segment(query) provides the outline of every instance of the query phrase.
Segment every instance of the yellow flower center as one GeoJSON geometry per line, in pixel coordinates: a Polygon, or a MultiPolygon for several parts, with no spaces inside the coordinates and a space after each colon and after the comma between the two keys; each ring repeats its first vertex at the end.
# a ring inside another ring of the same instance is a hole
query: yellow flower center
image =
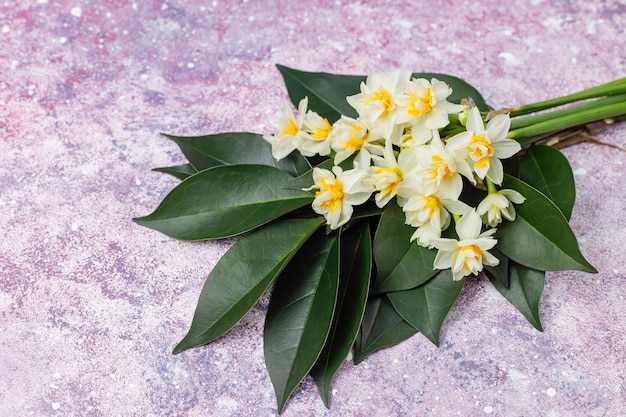
{"type": "Polygon", "coordinates": [[[482,265],[482,257],[486,254],[478,245],[474,244],[473,245],[461,246],[459,249],[462,257],[463,255],[464,262],[461,270],[464,276],[470,275],[471,273],[478,272],[476,269],[477,265],[482,265]]]}
{"type": "Polygon", "coordinates": [[[365,100],[364,105],[367,106],[371,103],[376,101],[380,101],[383,106],[383,115],[386,115],[388,112],[393,110],[396,106],[391,102],[391,98],[388,91],[384,89],[380,89],[375,92],[372,96],[365,100]]]}
{"type": "Polygon", "coordinates": [[[341,203],[343,199],[344,194],[342,185],[340,181],[336,179],[328,184],[324,178],[320,178],[320,184],[315,186],[315,188],[319,188],[315,195],[316,198],[320,196],[326,192],[330,191],[331,197],[320,204],[320,207],[327,207],[330,213],[334,211],[341,207],[341,203]]]}
{"type": "Polygon", "coordinates": [[[280,133],[280,137],[283,137],[289,135],[295,136],[298,132],[299,131],[298,127],[296,123],[292,118],[288,118],[288,123],[285,129],[280,133]]]}
{"type": "Polygon", "coordinates": [[[421,97],[414,92],[410,93],[409,105],[407,110],[408,114],[415,117],[419,117],[423,114],[428,113],[432,110],[432,97],[431,90],[429,87],[426,91],[425,96],[421,97]]]}
{"type": "Polygon", "coordinates": [[[494,155],[494,149],[491,145],[488,139],[481,135],[473,135],[471,138],[470,143],[468,147],[470,156],[475,162],[475,166],[479,168],[483,168],[489,164],[489,158],[494,155]]]}
{"type": "Polygon", "coordinates": [[[438,212],[440,209],[440,202],[438,198],[434,195],[430,195],[428,196],[424,196],[424,208],[428,210],[429,210],[429,217],[432,217],[434,213],[438,212]]]}
{"type": "Polygon", "coordinates": [[[316,128],[314,132],[312,132],[311,136],[315,139],[322,140],[327,138],[329,134],[332,129],[332,127],[327,118],[323,118],[323,126],[316,128]]]}
{"type": "Polygon", "coordinates": [[[453,171],[449,167],[448,163],[442,158],[438,155],[432,155],[432,165],[433,169],[431,171],[431,175],[433,179],[438,179],[443,181],[447,180],[453,176],[453,171]]]}
{"type": "Polygon", "coordinates": [[[368,139],[369,133],[365,132],[364,134],[360,134],[363,129],[360,125],[353,125],[353,132],[349,140],[344,143],[344,148],[349,149],[360,150],[363,146],[367,139],[368,139]]]}
{"type": "Polygon", "coordinates": [[[384,195],[391,194],[395,194],[396,189],[399,184],[402,180],[402,173],[399,168],[388,168],[376,167],[374,171],[376,175],[382,174],[395,179],[386,183],[386,186],[381,189],[380,193],[384,195]]]}

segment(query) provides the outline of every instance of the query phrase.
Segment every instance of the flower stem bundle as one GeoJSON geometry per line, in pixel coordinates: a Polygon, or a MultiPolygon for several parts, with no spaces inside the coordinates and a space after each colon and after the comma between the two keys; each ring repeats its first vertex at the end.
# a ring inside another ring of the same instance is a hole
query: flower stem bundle
{"type": "Polygon", "coordinates": [[[560,131],[595,121],[625,116],[626,78],[556,99],[494,112],[475,88],[455,77],[443,74],[413,74],[408,71],[374,72],[366,77],[303,72],[279,66],[296,113],[289,104],[277,115],[275,132],[269,134],[227,133],[195,137],[166,136],[177,143],[190,163],[156,169],[182,179],[151,215],[134,219],[138,223],[179,239],[200,240],[241,236],[208,275],[190,329],[173,353],[212,342],[233,327],[271,286],[271,299],[265,322],[264,349],[266,363],[281,412],[292,392],[308,373],[315,379],[324,403],[329,406],[332,379],[351,349],[356,364],[379,349],[397,343],[419,332],[438,345],[442,324],[469,277],[484,274],[536,329],[542,330],[538,308],[546,271],[574,269],[592,273],[597,272],[582,254],[568,222],[574,204],[575,190],[572,171],[565,157],[557,149],[534,143],[560,131]]]}

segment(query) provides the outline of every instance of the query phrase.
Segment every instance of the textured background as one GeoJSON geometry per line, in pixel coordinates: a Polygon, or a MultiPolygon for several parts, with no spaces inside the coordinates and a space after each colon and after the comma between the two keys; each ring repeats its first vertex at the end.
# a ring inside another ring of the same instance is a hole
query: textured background
{"type": "MultiPolygon", "coordinates": [[[[3,0],[0,9],[0,416],[276,416],[275,400],[262,356],[262,329],[266,298],[228,334],[211,345],[175,356],[169,352],[187,331],[204,278],[231,243],[183,243],[133,224],[130,217],[149,214],[177,181],[150,168],[184,162],[174,144],[159,136],[159,132],[188,135],[234,131],[272,132],[275,114],[288,99],[276,63],[305,70],[357,74],[402,67],[416,71],[445,72],[462,77],[478,88],[494,108],[551,98],[626,75],[626,5],[621,1],[523,1],[519,2],[461,1],[323,1],[317,2],[255,1],[3,0]]],[[[581,144],[564,150],[575,172],[578,196],[571,223],[586,257],[600,272],[596,275],[574,272],[549,273],[540,309],[545,333],[536,332],[484,277],[470,280],[442,330],[442,347],[438,349],[421,336],[375,354],[357,367],[346,361],[334,382],[331,412],[324,408],[309,378],[296,390],[283,415],[288,416],[603,416],[626,415],[626,348],[625,173],[626,153],[595,144],[581,144]]],[[[591,125],[595,137],[620,146],[626,142],[626,125],[591,125]]]]}

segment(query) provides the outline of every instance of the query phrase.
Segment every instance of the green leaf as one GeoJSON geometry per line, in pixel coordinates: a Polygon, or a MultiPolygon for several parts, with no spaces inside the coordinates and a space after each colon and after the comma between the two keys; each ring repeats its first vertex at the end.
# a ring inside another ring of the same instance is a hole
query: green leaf
{"type": "Polygon", "coordinates": [[[505,288],[509,288],[509,259],[500,252],[495,248],[488,250],[491,254],[500,260],[500,262],[497,266],[493,266],[485,265],[486,272],[487,272],[490,278],[494,278],[500,282],[505,288]]]}
{"type": "Polygon", "coordinates": [[[175,166],[154,168],[153,171],[160,172],[172,175],[179,179],[183,180],[192,175],[196,174],[198,172],[189,164],[179,165],[175,166]]]}
{"type": "Polygon", "coordinates": [[[393,307],[385,294],[382,294],[369,299],[367,304],[360,331],[355,344],[354,364],[358,364],[374,352],[383,348],[394,345],[409,338],[418,331],[405,321],[397,312],[393,307]]]}
{"type": "Polygon", "coordinates": [[[301,99],[308,96],[308,108],[327,118],[332,123],[344,115],[355,118],[359,115],[347,102],[346,97],[360,93],[360,83],[366,79],[362,76],[340,75],[299,71],[281,65],[277,65],[286,85],[289,96],[293,104],[297,107],[301,99]]]}
{"type": "MultiPolygon", "coordinates": [[[[367,77],[363,76],[333,74],[317,72],[305,72],[289,68],[281,65],[276,65],[283,77],[292,103],[297,107],[302,98],[308,97],[310,109],[329,119],[331,123],[339,119],[343,115],[355,118],[358,113],[346,102],[346,97],[360,93],[360,82],[365,82],[367,77]]],[[[413,73],[413,78],[425,78],[429,80],[436,78],[448,84],[453,90],[452,96],[447,97],[449,101],[458,103],[462,98],[471,98],[481,111],[489,111],[490,109],[481,95],[475,88],[459,78],[444,74],[432,73],[413,73]]]]}
{"type": "Polygon", "coordinates": [[[377,268],[377,272],[372,289],[372,293],[377,294],[385,292],[404,290],[419,286],[434,276],[438,271],[433,269],[433,264],[436,254],[436,250],[431,250],[410,242],[410,238],[415,231],[413,227],[405,224],[405,217],[401,208],[396,203],[390,203],[385,208],[381,217],[374,239],[374,257],[377,268]]]}
{"type": "Polygon", "coordinates": [[[545,195],[561,210],[568,220],[571,216],[572,210],[574,205],[576,193],[573,172],[566,157],[558,150],[549,146],[537,145],[529,148],[527,153],[520,160],[520,173],[519,178],[545,195]]]}
{"type": "Polygon", "coordinates": [[[186,240],[197,240],[222,238],[237,235],[251,230],[298,208],[311,203],[312,196],[302,191],[286,190],[279,187],[291,177],[286,173],[270,166],[258,165],[224,165],[205,170],[184,180],[167,195],[155,211],[147,216],[133,220],[139,224],[159,231],[174,238],[186,240]]]}
{"type": "Polygon", "coordinates": [[[393,306],[401,317],[431,340],[435,345],[439,346],[439,337],[441,328],[446,316],[454,304],[463,287],[465,279],[454,281],[451,270],[447,269],[439,272],[435,277],[419,287],[410,290],[395,292],[387,294],[393,306]]]}
{"type": "Polygon", "coordinates": [[[262,135],[243,132],[231,132],[218,134],[193,137],[183,137],[168,135],[163,135],[174,141],[179,147],[190,163],[198,172],[211,167],[223,165],[248,164],[254,164],[271,166],[286,172],[292,176],[297,176],[309,170],[310,166],[305,158],[298,152],[293,152],[288,156],[278,161],[273,158],[270,144],[263,139],[262,135]]]}
{"type": "Polygon", "coordinates": [[[188,349],[211,342],[225,333],[243,317],[267,289],[300,247],[323,223],[323,219],[298,219],[279,221],[257,230],[237,241],[218,262],[210,273],[202,289],[189,332],[172,352],[176,354],[188,349]]]}
{"type": "Polygon", "coordinates": [[[298,252],[278,279],[274,288],[265,322],[264,337],[264,350],[266,366],[275,391],[280,413],[292,392],[311,369],[323,348],[331,327],[338,289],[339,263],[339,240],[336,233],[329,236],[320,229],[298,252]]]}
{"type": "MultiPolygon", "coordinates": [[[[311,169],[299,176],[291,179],[281,186],[282,188],[289,189],[294,189],[301,190],[304,188],[310,188],[314,184],[313,179],[313,167],[311,169]]],[[[316,169],[317,168],[325,169],[331,171],[334,166],[334,159],[327,159],[316,165],[316,169]]],[[[352,169],[354,157],[350,157],[339,164],[339,165],[344,171],[352,169]]]]}
{"type": "Polygon", "coordinates": [[[509,266],[510,287],[506,288],[502,283],[490,277],[491,282],[502,295],[513,304],[534,327],[539,331],[543,331],[539,314],[539,305],[544,286],[545,272],[528,268],[510,261],[509,266]]]}
{"type": "Polygon", "coordinates": [[[365,309],[368,293],[372,262],[371,239],[368,222],[361,222],[356,226],[342,232],[340,244],[341,261],[340,266],[340,279],[336,310],[329,335],[321,354],[311,371],[325,406],[329,408],[329,396],[332,380],[337,371],[349,353],[358,333],[365,309]]]}
{"type": "Polygon", "coordinates": [[[530,268],[544,271],[573,269],[596,273],[596,269],[584,258],[580,251],[576,238],[563,214],[554,203],[541,193],[519,179],[506,175],[502,186],[519,192],[527,199],[524,203],[516,206],[517,216],[514,222],[505,222],[499,226],[496,236],[498,240],[498,249],[506,256],[512,260],[530,268]]]}

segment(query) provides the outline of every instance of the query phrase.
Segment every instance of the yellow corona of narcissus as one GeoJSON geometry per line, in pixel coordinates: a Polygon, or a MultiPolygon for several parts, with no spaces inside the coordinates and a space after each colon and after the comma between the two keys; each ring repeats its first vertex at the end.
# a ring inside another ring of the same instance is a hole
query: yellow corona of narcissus
{"type": "Polygon", "coordinates": [[[277,114],[277,133],[263,136],[264,140],[271,144],[273,157],[277,160],[283,159],[296,149],[296,138],[302,134],[302,127],[308,104],[308,99],[305,98],[300,101],[298,108],[298,118],[295,117],[289,105],[285,105],[283,111],[277,114]]]}
{"type": "Polygon", "coordinates": [[[476,211],[481,216],[483,223],[489,226],[494,227],[502,222],[502,217],[510,221],[514,221],[516,217],[516,213],[513,204],[522,204],[526,199],[518,192],[514,190],[503,189],[498,191],[489,193],[478,205],[476,211]]]}
{"type": "Polygon", "coordinates": [[[325,169],[317,168],[313,168],[313,177],[314,185],[306,190],[315,190],[315,196],[312,207],[315,212],[325,217],[330,228],[336,229],[348,222],[352,216],[353,210],[353,206],[362,204],[370,198],[373,188],[364,184],[363,179],[367,174],[365,170],[355,169],[344,171],[339,167],[334,167],[332,172],[325,169]]]}
{"type": "Polygon", "coordinates": [[[501,184],[504,175],[503,166],[500,160],[513,156],[521,150],[521,146],[517,141],[507,138],[511,122],[508,114],[500,114],[491,119],[485,126],[478,108],[471,108],[466,125],[467,131],[450,138],[447,143],[453,148],[464,152],[476,175],[482,179],[486,177],[496,184],[501,184]]]}
{"type": "Polygon", "coordinates": [[[499,260],[487,251],[496,246],[497,240],[491,237],[496,231],[496,229],[489,229],[481,234],[482,222],[479,216],[473,209],[462,216],[455,226],[456,231],[459,239],[437,238],[431,239],[431,245],[439,250],[434,261],[434,267],[437,269],[446,269],[451,268],[453,274],[453,278],[456,282],[464,277],[472,274],[477,275],[483,270],[484,265],[495,266],[499,264],[499,260]]]}

